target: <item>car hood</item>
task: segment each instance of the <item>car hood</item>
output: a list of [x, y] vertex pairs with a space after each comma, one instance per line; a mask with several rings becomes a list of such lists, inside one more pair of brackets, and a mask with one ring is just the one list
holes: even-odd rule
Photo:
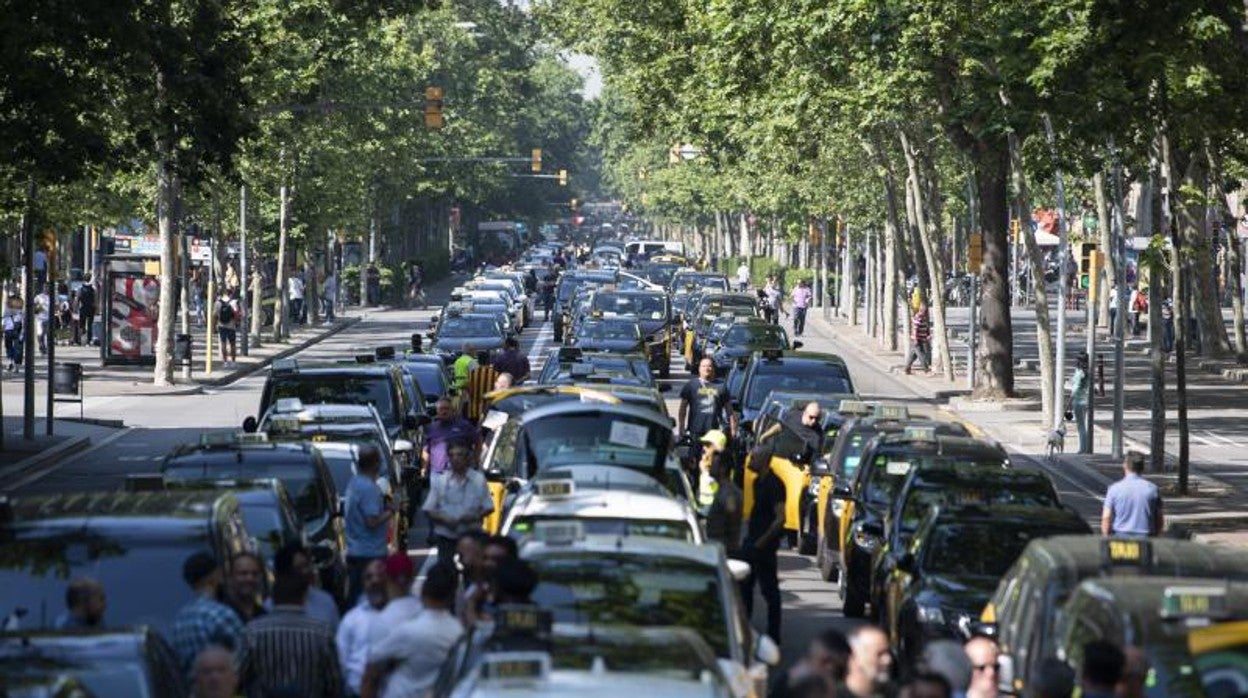
[[460, 353], [466, 344], [473, 344], [478, 351], [501, 348], [503, 344], [502, 338], [491, 336], [481, 337], [455, 337], [439, 338], [432, 347], [435, 351], [441, 353]]
[[576, 345], [579, 348], [586, 351], [611, 351], [630, 352], [638, 350], [639, 346], [637, 342], [633, 340], [594, 339], [592, 340], [577, 340]]

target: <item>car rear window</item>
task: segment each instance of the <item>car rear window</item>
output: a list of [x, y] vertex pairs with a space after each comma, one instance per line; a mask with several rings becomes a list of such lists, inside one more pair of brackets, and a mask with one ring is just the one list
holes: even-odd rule
[[341, 404], [374, 405], [386, 427], [395, 427], [399, 424], [390, 378], [383, 374], [357, 375], [347, 374], [303, 374], [296, 376], [274, 379], [271, 402], [284, 398], [297, 398], [306, 404]]

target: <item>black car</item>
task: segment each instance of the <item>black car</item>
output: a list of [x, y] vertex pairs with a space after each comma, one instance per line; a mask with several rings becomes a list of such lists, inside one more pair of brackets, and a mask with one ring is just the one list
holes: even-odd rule
[[574, 334], [570, 336], [570, 344], [585, 351], [593, 351], [621, 353], [642, 353], [645, 349], [641, 326], [636, 320], [629, 318], [604, 318], [591, 316], [579, 323]]
[[[21, 630], [0, 631], [0, 694], [7, 696], [143, 696], [153, 698], [181, 698], [188, 695], [186, 679], [169, 644], [154, 630], [141, 626], [132, 628], [120, 627], [98, 630], [33, 631]], [[113, 589], [108, 589], [110, 609]]]
[[[863, 450], [876, 435], [902, 432], [905, 428], [930, 429], [937, 435], [969, 437], [970, 433], [959, 423], [917, 418], [911, 418], [906, 409], [880, 405], [870, 414], [851, 417], [842, 424], [829, 450], [826, 465], [832, 480], [831, 488], [834, 493], [839, 489], [842, 495], [851, 494]], [[842, 519], [848, 507], [846, 500], [832, 495], [823, 503], [824, 513], [816, 545], [816, 561], [824, 580], [836, 581], [839, 577], [842, 537]]]
[[576, 348], [561, 348], [551, 350], [538, 377], [538, 384], [606, 383], [655, 387], [656, 383], [646, 358], [637, 354], [586, 352]]
[[878, 435], [864, 450], [852, 486], [836, 485], [831, 496], [849, 502], [849, 508], [840, 529], [843, 533], [839, 563], [840, 583], [838, 587], [846, 616], [862, 617], [871, 591], [872, 563], [875, 555], [884, 542], [885, 518], [905, 482], [913, 464], [927, 460], [958, 456], [968, 462], [990, 461], [1003, 470], [1008, 459], [1004, 451], [997, 445], [959, 437], [942, 436], [933, 429], [909, 427], [901, 433]]
[[106, 622], [111, 625], [146, 625], [169, 637], [177, 610], [190, 599], [190, 592], [181, 581], [183, 563], [192, 553], [208, 550], [227, 563], [236, 552], [255, 551], [251, 532], [247, 529], [237, 498], [227, 493], [206, 491], [130, 493], [112, 490], [25, 498], [0, 502], [0, 536], [5, 554], [0, 565], [0, 615], [16, 617], [17, 628], [53, 628], [64, 611], [67, 585], [76, 578], [91, 577], [107, 590]]
[[[424, 412], [424, 405], [412, 405], [409, 388], [405, 386], [402, 369], [392, 363], [307, 364], [288, 359], [274, 363], [264, 386], [257, 415], [263, 416], [271, 405], [281, 398], [297, 398], [305, 405], [328, 403], [339, 404], [371, 405], [375, 407], [392, 443], [400, 438], [416, 444], [423, 443], [421, 428], [428, 420]], [[255, 430], [249, 417], [244, 423], [244, 430]]]
[[615, 291], [601, 290], [593, 294], [590, 304], [590, 313], [601, 313], [604, 318], [617, 317], [634, 319], [639, 325], [644, 342], [642, 350], [649, 357], [651, 368], [665, 378], [670, 376], [672, 341], [672, 307], [666, 293], [659, 291], [639, 290]]
[[797, 391], [836, 394], [853, 394], [855, 390], [844, 360], [833, 354], [798, 352], [765, 351], [752, 354], [743, 374], [742, 399], [735, 401], [733, 408], [738, 412], [742, 428], [752, 428], [752, 423], [760, 411], [767, 396], [776, 391]]
[[751, 356], [755, 351], [787, 351], [801, 348], [801, 342], [790, 342], [786, 331], [780, 326], [758, 318], [736, 318], [723, 334], [706, 345], [705, 354], [710, 356], [714, 362], [718, 373], [725, 374], [737, 360]]
[[1053, 507], [972, 504], [940, 506], [930, 510], [915, 530], [912, 544], [890, 555], [880, 611], [881, 623], [890, 636], [894, 649], [904, 663], [916, 658], [928, 641], [944, 638], [963, 639], [995, 589], [999, 581], [1032, 539], [1065, 534], [1091, 534], [1087, 522], [1071, 510]]
[[507, 333], [496, 317], [491, 314], [464, 313], [448, 315], [429, 336], [431, 343], [431, 351], [441, 357], [448, 364], [461, 354], [467, 345], [472, 345], [478, 354], [501, 350], [507, 338]]
[[424, 396], [426, 408], [433, 407], [440, 398], [452, 396], [453, 387], [452, 379], [448, 372], [445, 361], [441, 357], [431, 354], [408, 354], [398, 358], [397, 361], [404, 372], [411, 376], [418, 386]]
[[1047, 474], [1036, 469], [1011, 467], [1004, 451], [991, 444], [962, 438], [963, 444], [946, 444], [943, 453], [911, 458], [909, 472], [884, 519], [882, 542], [872, 559], [870, 599], [873, 610], [880, 612], [884, 584], [892, 557], [908, 548], [919, 524], [933, 507], [955, 505], [1012, 506], [1046, 509], [1063, 508], [1055, 487]]
[[562, 273], [556, 287], [552, 321], [555, 342], [562, 342], [566, 324], [570, 322], [570, 311], [569, 304], [573, 299], [578, 288], [616, 283], [618, 279], [618, 272], [605, 270], [573, 270]]
[[307, 442], [240, 442], [227, 436], [217, 438], [206, 436], [198, 443], [179, 446], [169, 453], [162, 462], [160, 472], [165, 481], [175, 483], [208, 482], [226, 479], [274, 478], [282, 482], [294, 503], [310, 545], [329, 548], [330, 554], [317, 556], [322, 585], [328, 590], [341, 590], [346, 579], [345, 552], [345, 531], [333, 478], [319, 451]]

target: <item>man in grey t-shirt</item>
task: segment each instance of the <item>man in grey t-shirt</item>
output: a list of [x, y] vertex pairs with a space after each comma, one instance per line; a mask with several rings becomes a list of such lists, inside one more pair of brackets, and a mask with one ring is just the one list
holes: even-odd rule
[[1141, 537], [1158, 536], [1164, 528], [1164, 516], [1162, 512], [1162, 502], [1157, 486], [1141, 476], [1144, 466], [1144, 455], [1138, 452], [1132, 451], [1127, 453], [1123, 466], [1124, 477], [1109, 487], [1105, 499], [1101, 522], [1102, 535]]

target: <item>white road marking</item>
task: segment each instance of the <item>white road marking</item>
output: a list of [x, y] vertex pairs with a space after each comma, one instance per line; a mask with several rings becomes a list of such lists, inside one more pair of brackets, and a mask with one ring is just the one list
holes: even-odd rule
[[58, 470], [66, 464], [77, 460], [91, 453], [107, 446], [119, 439], [135, 431], [135, 427], [128, 427], [118, 431], [86, 449], [66, 458], [57, 461], [32, 473], [18, 481], [7, 485], [2, 491], [7, 492], [12, 492], [35, 482]]

